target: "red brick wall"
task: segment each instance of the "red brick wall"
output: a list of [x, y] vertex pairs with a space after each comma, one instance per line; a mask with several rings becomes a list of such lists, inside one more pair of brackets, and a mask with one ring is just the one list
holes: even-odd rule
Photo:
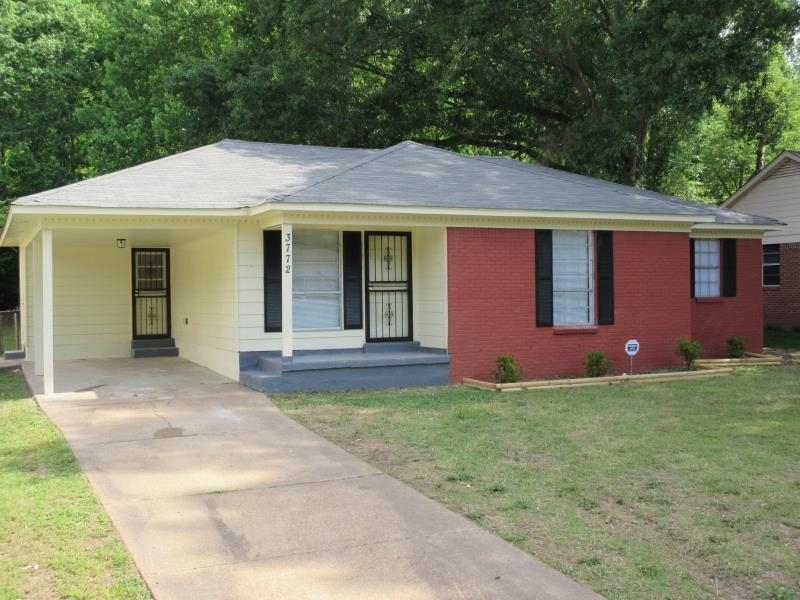
[[788, 329], [800, 327], [800, 243], [780, 244], [780, 287], [763, 287], [764, 309], [764, 325]]
[[692, 299], [692, 336], [700, 341], [704, 349], [703, 356], [708, 358], [725, 357], [727, 353], [726, 338], [733, 335], [746, 337], [748, 351], [761, 352], [763, 344], [762, 295], [762, 253], [761, 240], [738, 239], [737, 244], [737, 297], [708, 299], [698, 298]]
[[488, 378], [498, 354], [513, 354], [525, 371], [526, 378], [584, 373], [583, 360], [589, 351], [600, 350], [613, 360], [613, 371], [622, 372], [628, 370], [628, 358], [624, 351], [624, 341], [635, 336], [642, 345], [633, 365], [637, 371], [679, 364], [674, 351], [676, 338], [690, 336], [691, 329], [688, 234], [673, 233], [614, 232], [615, 325], [597, 326], [594, 333], [560, 334], [557, 328], [535, 326], [534, 232], [530, 230], [449, 228], [448, 235], [449, 352], [451, 356], [451, 375], [453, 382], [465, 377]]

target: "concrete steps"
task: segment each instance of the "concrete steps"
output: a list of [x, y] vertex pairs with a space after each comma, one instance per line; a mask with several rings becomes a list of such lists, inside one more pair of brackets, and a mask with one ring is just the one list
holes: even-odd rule
[[157, 357], [171, 357], [179, 355], [179, 351], [175, 344], [174, 338], [156, 338], [152, 339], [131, 340], [131, 356], [134, 358]]
[[240, 382], [256, 390], [270, 392], [319, 391], [352, 389], [376, 389], [394, 387], [416, 387], [448, 384], [450, 356], [443, 350], [421, 348], [419, 342], [370, 344], [361, 349], [308, 351], [297, 352], [291, 359], [285, 360], [277, 353], [257, 353], [241, 362]]

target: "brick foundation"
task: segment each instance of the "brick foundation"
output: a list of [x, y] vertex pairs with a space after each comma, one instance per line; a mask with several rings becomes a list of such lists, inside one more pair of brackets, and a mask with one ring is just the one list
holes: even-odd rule
[[769, 286], [763, 288], [763, 302], [764, 323], [768, 326], [789, 329], [800, 327], [800, 243], [780, 244], [780, 285], [775, 287]]

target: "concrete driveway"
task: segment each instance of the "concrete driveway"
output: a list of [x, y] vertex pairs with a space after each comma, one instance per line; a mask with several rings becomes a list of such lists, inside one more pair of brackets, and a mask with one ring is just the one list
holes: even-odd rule
[[[183, 359], [153, 359], [59, 362], [56, 371], [57, 392], [73, 392], [38, 398], [41, 407], [63, 432], [155, 597], [161, 599], [426, 599], [473, 598], [592, 599], [601, 597], [320, 437], [283, 415], [266, 397]], [[34, 389], [40, 384], [26, 364], [26, 373]]]

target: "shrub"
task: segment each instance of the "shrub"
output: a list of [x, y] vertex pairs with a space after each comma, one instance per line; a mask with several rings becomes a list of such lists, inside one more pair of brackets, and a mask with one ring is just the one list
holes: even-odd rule
[[521, 367], [517, 366], [513, 355], [501, 355], [496, 358], [496, 370], [492, 374], [494, 381], [498, 383], [514, 383], [520, 381], [523, 376], [523, 371]]
[[746, 347], [746, 338], [739, 336], [729, 336], [726, 340], [728, 356], [732, 358], [740, 358], [745, 355]]
[[601, 351], [592, 351], [587, 354], [584, 363], [586, 368], [586, 372], [589, 377], [601, 377], [607, 374], [611, 366], [611, 362]]
[[679, 338], [677, 341], [677, 346], [676, 351], [683, 359], [685, 368], [689, 370], [693, 369], [694, 363], [703, 353], [703, 349], [700, 343], [695, 340], [688, 340], [684, 338]]

